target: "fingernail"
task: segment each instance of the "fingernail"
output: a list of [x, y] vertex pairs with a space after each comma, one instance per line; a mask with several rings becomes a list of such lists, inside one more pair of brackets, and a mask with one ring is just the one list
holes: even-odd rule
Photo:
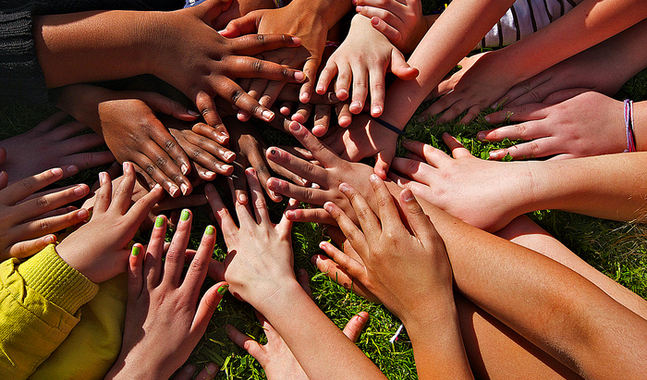
[[184, 164], [182, 164], [181, 169], [182, 174], [185, 175], [187, 174], [189, 168], [188, 165]]
[[185, 221], [187, 221], [189, 218], [190, 214], [189, 210], [185, 209], [181, 211], [180, 220]]
[[325, 92], [325, 88], [322, 86], [317, 86], [316, 91], [317, 93], [321, 95], [322, 94]]
[[190, 365], [186, 365], [182, 370], [185, 374], [191, 375], [195, 372], [195, 368], [194, 366], [189, 364]]
[[137, 245], [133, 245], [132, 250], [131, 252], [132, 256], [138, 256], [141, 250], [141, 248]]
[[164, 217], [162, 216], [158, 216], [156, 219], [155, 224], [155, 228], [159, 228], [163, 226], [164, 222]]
[[374, 108], [373, 106], [372, 112], [374, 115], [381, 114], [382, 112], [382, 108], [379, 106], [375, 106]]
[[331, 213], [333, 208], [331, 202], [326, 202], [324, 205], [324, 210], [325, 208], [326, 212]]
[[73, 191], [76, 196], [80, 196], [80, 197], [85, 195], [85, 189], [81, 186], [76, 186]]
[[228, 152], [224, 154], [225, 160], [229, 162], [230, 162], [235, 158], [236, 154], [234, 152], [228, 151]]
[[223, 285], [221, 285], [217, 290], [217, 291], [220, 295], [224, 295], [227, 291], [229, 287], [228, 283]]
[[318, 246], [321, 250], [324, 250], [325, 248], [326, 242], [322, 241], [321, 241]]
[[293, 37], [291, 38], [293, 43], [298, 45], [299, 44], [301, 43], [301, 39], [300, 38], [295, 36], [296, 37]]
[[82, 209], [77, 212], [77, 214], [78, 218], [83, 220], [87, 220], [88, 219], [90, 215], [87, 209]]
[[274, 178], [270, 178], [267, 183], [269, 188], [273, 190], [278, 190], [280, 186], [280, 182], [278, 179]]
[[484, 116], [485, 121], [489, 123], [490, 123], [491, 119], [489, 115], [485, 115], [487, 116]]
[[210, 225], [208, 225], [205, 230], [205, 234], [208, 235], [213, 235], [215, 231], [214, 227]]
[[292, 132], [296, 132], [300, 131], [301, 127], [301, 125], [297, 122], [291, 122], [289, 126], [289, 128]]
[[378, 181], [379, 177], [377, 175], [373, 174], [372, 173], [369, 177], [369, 180], [374, 183]]
[[187, 195], [188, 193], [189, 187], [185, 184], [184, 183], [180, 185], [181, 191], [183, 195]]
[[216, 177], [216, 173], [211, 171], [208, 171], [204, 173], [204, 175], [210, 178], [214, 177], [215, 175]]
[[286, 218], [289, 220], [295, 219], [296, 217], [296, 212], [293, 210], [287, 210], [285, 213]]
[[477, 138], [480, 140], [484, 140], [485, 138], [485, 134], [484, 132], [480, 132], [477, 134]]
[[52, 235], [49, 235], [45, 237], [44, 242], [47, 244], [52, 244], [56, 242], [56, 237]]
[[342, 183], [339, 185], [339, 189], [341, 192], [345, 192], [349, 190], [349, 188], [348, 184], [344, 183]]
[[56, 176], [61, 175], [63, 173], [62, 169], [58, 168], [55, 168], [50, 170], [50, 173]]
[[274, 117], [274, 113], [272, 111], [266, 110], [262, 112], [262, 114], [263, 118], [267, 121], [272, 121]]
[[239, 203], [243, 204], [247, 202], [247, 197], [245, 193], [241, 193], [238, 197]]
[[307, 100], [308, 102], [310, 96], [309, 93], [305, 92], [300, 95], [300, 101], [303, 103], [307, 103]]
[[489, 157], [491, 158], [495, 158], [500, 155], [501, 151], [496, 150], [494, 151], [489, 152]]
[[361, 316], [363, 315], [357, 314], [354, 316], [357, 317], [358, 321], [362, 322], [366, 320]]
[[350, 108], [361, 108], [361, 103], [359, 101], [355, 101], [351, 103]]
[[172, 197], [176, 197], [176, 196], [179, 190], [180, 191], [178, 187], [174, 185], [169, 188], [169, 193]]
[[213, 378], [218, 370], [218, 367], [213, 363], [209, 363], [206, 368], [208, 374], [213, 380]]
[[201, 114], [193, 110], [188, 110], [187, 113], [192, 116], [197, 117], [201, 116], [199, 115]]
[[78, 172], [78, 167], [74, 165], [69, 165], [66, 169], [68, 172], [73, 174]]
[[496, 109], [498, 107], [498, 103], [493, 103], [491, 106], [492, 109]]
[[414, 198], [413, 193], [408, 189], [404, 189], [402, 193], [403, 200], [406, 202], [411, 202]]
[[305, 79], [305, 75], [304, 73], [300, 71], [296, 71], [294, 75], [294, 79], [300, 82], [304, 80]]

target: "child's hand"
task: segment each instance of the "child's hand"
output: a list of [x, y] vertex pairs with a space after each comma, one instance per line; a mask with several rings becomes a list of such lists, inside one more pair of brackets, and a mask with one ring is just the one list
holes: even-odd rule
[[[165, 250], [166, 219], [163, 215], [158, 218], [145, 254], [141, 244], [134, 244], [129, 260], [128, 271], [128, 302], [126, 310], [126, 322], [120, 355], [106, 379], [132, 379], [137, 378], [168, 379], [186, 360], [206, 330], [209, 322], [227, 288], [227, 284], [222, 282], [210, 287], [200, 300], [200, 290], [206, 277], [215, 243], [215, 232], [212, 226], [207, 227], [197, 252], [192, 258], [187, 258], [187, 245], [189, 241], [191, 225], [191, 212], [184, 209], [176, 232], [166, 252], [165, 260], [161, 261]], [[190, 264], [186, 275], [182, 278], [184, 267], [187, 260]]]
[[[254, 11], [238, 19], [231, 21], [221, 33], [224, 37], [232, 38], [248, 33], [284, 33], [298, 37], [301, 42], [301, 49], [305, 50], [305, 54], [284, 50], [274, 53], [270, 60], [296, 68], [304, 67], [305, 81], [301, 87], [299, 99], [302, 103], [308, 103], [314, 92], [314, 84], [316, 80], [316, 74], [322, 58], [329, 27], [323, 18], [315, 12], [307, 12], [300, 8], [298, 2], [293, 2], [284, 7], [276, 9], [266, 9]], [[275, 86], [270, 84], [264, 91], [260, 83], [252, 85], [263, 104], [272, 104], [283, 86]], [[277, 80], [281, 81], [281, 78], [266, 78]]]
[[479, 112], [491, 106], [495, 107], [498, 100], [512, 87], [523, 79], [514, 77], [509, 72], [506, 62], [502, 63], [496, 61], [496, 51], [491, 51], [464, 58], [458, 63], [460, 70], [441, 82], [433, 92], [434, 95], [442, 97], [437, 100], [419, 116], [434, 115], [444, 112], [435, 122], [440, 123], [445, 123], [455, 118], [465, 111], [468, 113], [459, 121], [467, 125]]
[[[263, 368], [268, 380], [310, 380], [280, 335], [263, 315], [257, 312], [255, 313], [264, 331], [267, 338], [267, 343], [262, 345], [245, 334], [241, 332], [231, 325], [227, 325], [227, 331], [229, 338], [233, 340], [238, 346], [244, 349], [251, 355], [256, 358]], [[349, 320], [343, 330], [343, 332], [349, 340], [356, 342], [360, 335], [362, 330], [368, 322], [369, 316], [367, 312], [360, 312]], [[306, 271], [302, 269], [297, 273], [297, 279], [307, 293], [312, 297], [310, 289], [308, 285], [308, 279]]]
[[124, 178], [121, 182], [113, 198], [111, 180], [106, 172], [100, 173], [100, 185], [90, 221], [68, 236], [56, 247], [56, 251], [62, 259], [93, 282], [100, 283], [112, 278], [126, 270], [129, 251], [126, 246], [135, 235], [139, 227], [154, 206], [163, 196], [162, 186], [157, 186], [148, 194], [140, 199], [131, 207], [131, 198], [135, 180], [135, 173], [133, 165], [126, 161], [123, 165], [124, 171]]
[[71, 166], [65, 169], [55, 168], [24, 179], [7, 187], [8, 177], [6, 172], [0, 172], [0, 257], [2, 261], [11, 257], [22, 258], [33, 255], [47, 246], [56, 242], [56, 237], [53, 233], [85, 221], [89, 215], [88, 211], [84, 209], [78, 210], [72, 206], [64, 207], [65, 205], [78, 200], [86, 196], [89, 190], [87, 185], [81, 184], [35, 194], [35, 192], [57, 181], [78, 171], [77, 167]]
[[327, 145], [344, 159], [352, 161], [359, 161], [367, 157], [374, 156], [376, 160], [374, 172], [384, 180], [395, 155], [398, 134], [384, 127], [367, 115], [363, 114], [355, 118], [352, 124], [347, 129], [340, 129], [323, 139]]
[[384, 34], [399, 50], [405, 53], [411, 53], [425, 34], [429, 28], [426, 18], [422, 13], [422, 2], [419, 0], [390, 0], [386, 1], [382, 0], [354, 0], [353, 3], [357, 6], [356, 11], [371, 20], [371, 24], [378, 30]]
[[623, 114], [624, 103], [595, 92], [586, 92], [582, 89], [560, 91], [552, 95], [542, 103], [531, 104], [505, 109], [485, 117], [486, 121], [496, 124], [508, 121], [519, 124], [500, 127], [495, 129], [479, 132], [477, 137], [481, 140], [500, 141], [507, 139], [528, 141], [511, 147], [490, 152], [490, 158], [499, 160], [509, 155], [514, 159], [524, 159], [551, 156], [555, 159], [560, 159], [616, 153], [622, 153], [627, 147], [625, 125]]
[[411, 152], [408, 158], [395, 158], [389, 177], [400, 185], [411, 190], [417, 197], [421, 198], [469, 224], [491, 232], [497, 231], [505, 226], [516, 217], [526, 212], [524, 207], [534, 204], [533, 193], [532, 167], [529, 162], [499, 162], [482, 160], [475, 157], [454, 138], [445, 132], [442, 139], [452, 151], [453, 158], [430, 145], [405, 139], [401, 145]]
[[[104, 144], [103, 139], [96, 133], [77, 135], [88, 129], [88, 125], [78, 122], [61, 123], [69, 116], [62, 112], [58, 112], [40, 123], [32, 129], [19, 135], [0, 141], [0, 146], [6, 150], [7, 156], [2, 168], [8, 175], [12, 183], [30, 176], [35, 175], [53, 167], [66, 167], [72, 165], [81, 170], [106, 164], [114, 161], [114, 156], [109, 151], [93, 152], [88, 151]], [[73, 175], [77, 171], [63, 171], [64, 178]], [[29, 150], [38, 154], [25, 154], [25, 147], [29, 147]]]
[[[273, 224], [270, 220], [262, 189], [253, 169], [249, 168], [245, 172], [251, 195], [251, 202], [244, 204], [235, 199], [235, 206], [240, 228], [236, 225], [213, 185], [206, 185], [205, 192], [217, 221], [221, 227], [228, 250], [228, 254], [224, 262], [224, 278], [230, 285], [230, 292], [237, 297], [249, 303], [257, 309], [263, 310], [261, 305], [287, 282], [296, 281], [293, 266], [293, 255], [291, 243], [291, 222], [283, 217], [279, 224]], [[288, 209], [296, 208], [297, 202], [291, 200]]]
[[[397, 206], [383, 181], [375, 175], [371, 175], [370, 180], [376, 199], [377, 215], [371, 208], [361, 194], [356, 190], [344, 183], [340, 185], [340, 189], [351, 203], [361, 224], [361, 231], [338, 206], [328, 201], [323, 207], [337, 222], [355, 251], [360, 255], [360, 261], [354, 260], [327, 242], [321, 242], [320, 247], [354, 278], [358, 280], [372, 293], [376, 295], [389, 310], [395, 314], [406, 324], [412, 320], [429, 320], [431, 315], [445, 309], [428, 306], [447, 305], [454, 305], [452, 282], [452, 271], [443, 242], [411, 191], [406, 189], [400, 193]], [[401, 210], [403, 220], [400, 219]]]
[[219, 34], [211, 25], [222, 9], [230, 3], [216, 0], [208, 0], [196, 6], [172, 12], [161, 12], [155, 21], [157, 28], [159, 48], [159, 55], [156, 60], [157, 66], [151, 71], [157, 76], [180, 90], [194, 102], [208, 125], [213, 127], [223, 124], [215, 108], [213, 97], [218, 96], [228, 101], [243, 111], [267, 122], [273, 119], [274, 113], [246, 93], [234, 80], [241, 78], [261, 78], [279, 81], [301, 82], [306, 78], [301, 72], [270, 62], [251, 57], [262, 52], [283, 47], [296, 47], [300, 45], [300, 39], [284, 35], [248, 35], [237, 38], [224, 38], [235, 36], [230, 34]]
[[387, 70], [391, 71], [399, 78], [403, 80], [409, 80], [417, 77], [418, 71], [407, 64], [402, 54], [389, 42], [387, 38], [372, 27], [369, 19], [361, 15], [357, 15], [353, 17], [347, 38], [328, 60], [325, 67], [320, 75], [316, 90], [318, 94], [324, 94], [332, 81], [336, 77], [335, 91], [337, 98], [343, 101], [349, 98], [351, 79], [353, 84], [352, 91], [352, 101], [350, 105], [350, 112], [357, 115], [362, 111], [370, 89], [370, 95], [371, 103], [370, 112], [373, 117], [378, 117], [383, 113], [385, 93], [385, 77]]

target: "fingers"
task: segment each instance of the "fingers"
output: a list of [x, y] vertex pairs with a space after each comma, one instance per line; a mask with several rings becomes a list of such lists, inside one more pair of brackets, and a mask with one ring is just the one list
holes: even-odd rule
[[510, 147], [489, 152], [489, 159], [500, 160], [508, 156], [515, 160], [551, 156], [563, 152], [565, 148], [558, 140], [550, 137], [546, 137], [524, 143], [520, 143]]
[[[350, 202], [364, 232], [365, 240], [372, 242], [379, 242], [383, 226], [380, 226], [380, 221], [371, 208], [363, 196], [355, 189], [345, 183], [339, 184], [339, 189]], [[375, 182], [379, 180], [376, 175], [371, 175], [370, 180], [375, 191]], [[346, 230], [341, 224], [340, 227], [346, 236]], [[335, 216], [331, 214], [336, 219], [339, 225], [339, 221]], [[385, 201], [385, 199], [380, 199], [381, 203]], [[325, 210], [331, 212], [324, 206]]]
[[105, 172], [99, 172], [99, 189], [95, 193], [95, 200], [93, 208], [93, 212], [99, 214], [103, 213], [107, 211], [112, 199], [112, 183], [109, 175]]
[[[39, 194], [35, 197], [19, 204], [15, 206], [15, 211], [21, 220], [28, 220], [32, 218], [37, 218], [44, 214], [85, 197], [89, 192], [88, 186], [84, 184], [80, 184], [57, 190], [53, 192], [42, 195]], [[45, 223], [45, 219], [41, 219], [41, 223]], [[54, 229], [52, 232], [58, 231]]]
[[246, 174], [248, 184], [251, 191], [251, 204], [254, 210], [254, 214], [257, 224], [261, 224], [269, 222], [269, 214], [267, 209], [267, 205], [265, 201], [263, 190], [258, 180], [255, 170], [253, 168], [249, 168], [245, 170], [245, 176]]
[[123, 177], [119, 184], [115, 190], [109, 207], [117, 211], [121, 215], [125, 214], [128, 210], [130, 206], [132, 197], [132, 193], [135, 183], [135, 174], [133, 165], [127, 161], [122, 164], [123, 168]]
[[[373, 174], [368, 178], [375, 194], [378, 210], [379, 220], [375, 220], [376, 225], [368, 225], [365, 227], [362, 225], [363, 230], [365, 231], [369, 228], [379, 228], [379, 224], [381, 223], [383, 229], [392, 231], [396, 234], [403, 232], [404, 227], [400, 219], [398, 210], [390, 193], [382, 179]], [[370, 209], [364, 198], [358, 194], [356, 203], [362, 207]], [[379, 235], [373, 237], [368, 235], [367, 236], [369, 242], [373, 241], [375, 242], [379, 241]], [[361, 223], [361, 216], [356, 207], [355, 210]]]
[[[349, 279], [353, 278], [357, 278], [363, 276], [365, 270], [362, 264], [351, 258], [342, 251], [338, 249], [331, 244], [327, 242], [321, 242], [318, 247], [323, 250], [339, 267], [342, 270], [348, 275], [346, 275]], [[350, 290], [353, 289], [347, 287], [342, 283], [341, 285]], [[351, 284], [353, 282], [351, 279]]]
[[241, 332], [233, 326], [227, 323], [226, 330], [229, 338], [237, 345], [246, 351], [260, 362], [264, 360], [264, 356], [265, 352], [263, 346], [247, 335]]
[[214, 363], [209, 363], [198, 375], [195, 379], [196, 380], [213, 380], [216, 376], [219, 370], [219, 367]]
[[363, 64], [355, 63], [352, 67], [353, 86], [352, 91], [352, 100], [349, 109], [351, 113], [356, 114], [361, 113], [368, 94], [368, 84], [369, 82], [367, 69]]
[[266, 156], [269, 160], [286, 169], [293, 174], [313, 183], [323, 183], [326, 175], [325, 169], [318, 166], [312, 163], [297, 157], [281, 149], [274, 147], [269, 147], [266, 152]]
[[[425, 159], [427, 163], [435, 167], [439, 167], [443, 162], [448, 160], [450, 158], [444, 152], [440, 150], [435, 148], [431, 145], [416, 141], [407, 139], [402, 141], [402, 146], [414, 154]], [[395, 165], [395, 160], [399, 160], [399, 158], [395, 158], [393, 165]], [[403, 167], [399, 167], [398, 172], [401, 168]]]
[[167, 220], [164, 215], [161, 215], [156, 218], [155, 225], [152, 231], [150, 240], [146, 250], [146, 254], [144, 258], [144, 277], [147, 283], [146, 288], [151, 289], [158, 286], [162, 273], [162, 259], [166, 232]]
[[10, 186], [5, 190], [2, 191], [3, 198], [5, 199], [5, 204], [12, 205], [22, 200], [37, 191], [57, 181], [63, 177], [63, 170], [60, 168], [54, 168], [24, 179]]
[[287, 210], [285, 213], [285, 217], [294, 223], [299, 222], [303, 223], [308, 222], [331, 225], [336, 225], [335, 220], [324, 209], [320, 208], [316, 208], [312, 209], [303, 209]]
[[381, 116], [384, 108], [385, 94], [385, 72], [376, 67], [371, 67], [369, 73], [370, 93], [371, 103], [370, 112], [372, 117], [377, 117]]
[[340, 158], [326, 146], [303, 126], [296, 122], [292, 122], [289, 127], [292, 134], [306, 149], [310, 151], [315, 158], [325, 167], [333, 166]]
[[388, 172], [392, 161], [395, 155], [395, 146], [393, 150], [387, 151], [381, 151], [377, 153], [376, 157], [376, 162], [374, 168], [374, 173], [384, 180], [386, 180], [387, 176], [387, 172]]
[[[71, 156], [65, 157], [62, 161], [67, 165], [72, 165], [76, 166], [79, 170], [83, 170], [100, 166], [108, 164], [115, 161], [114, 155], [109, 151], [102, 151], [98, 152], [90, 152], [75, 154]], [[66, 172], [65, 178], [72, 175], [72, 173], [66, 174], [69, 172]]]
[[[320, 95], [325, 94], [332, 81], [338, 73], [338, 67], [334, 60], [329, 59], [326, 64], [324, 68], [320, 73], [316, 88], [316, 93]], [[346, 92], [345, 96], [347, 97], [348, 93]], [[339, 100], [345, 100], [344, 98]]]
[[308, 103], [315, 92], [315, 86], [318, 68], [319, 68], [321, 57], [315, 58], [316, 57], [311, 57], [305, 62], [303, 72], [306, 80], [303, 84], [300, 91], [300, 95], [299, 99], [301, 103]]
[[351, 318], [345, 326], [342, 332], [343, 332], [350, 341], [356, 342], [361, 334], [362, 331], [368, 322], [369, 320], [369, 313], [362, 311], [356, 315]]
[[36, 238], [36, 239], [21, 241], [6, 248], [2, 256], [2, 260], [5, 260], [9, 258], [15, 258], [22, 259], [33, 255], [37, 253], [45, 248], [50, 244], [54, 244], [57, 240], [55, 235], [49, 234], [48, 235]]
[[41, 122], [37, 126], [32, 129], [40, 134], [45, 133], [61, 125], [61, 123], [69, 116], [66, 112], [59, 111], [54, 114]]
[[154, 111], [159, 112], [172, 116], [177, 119], [185, 121], [192, 121], [197, 119], [201, 114], [189, 109], [180, 103], [156, 92], [141, 92], [140, 95], [141, 99]]
[[315, 136], [320, 137], [324, 136], [328, 130], [330, 124], [331, 116], [331, 106], [327, 105], [322, 105], [318, 104], [315, 106], [314, 121], [314, 125], [312, 129], [312, 132]]
[[548, 106], [541, 104], [529, 104], [525, 105], [506, 109], [488, 115], [484, 117], [487, 122], [493, 124], [499, 124], [505, 122], [521, 122], [541, 119], [546, 117], [549, 111]]
[[[298, 37], [285, 34], [251, 34], [247, 34], [233, 39], [228, 42], [231, 44], [233, 54], [244, 56], [253, 56], [266, 51], [282, 48], [293, 48], [301, 45], [301, 41]], [[298, 70], [282, 68], [285, 70], [278, 75], [275, 73], [265, 73], [261, 67], [257, 69], [259, 75], [255, 75], [255, 77], [260, 77], [272, 80], [284, 80], [296, 82], [301, 82], [305, 79], [302, 72]], [[269, 77], [262, 74], [271, 75], [275, 76]], [[262, 61], [265, 63], [271, 63], [268, 61]], [[276, 64], [272, 64], [278, 66], [283, 66]]]
[[465, 148], [457, 139], [449, 134], [450, 133], [445, 132], [442, 136], [444, 142], [452, 152], [452, 156], [456, 159], [469, 157], [471, 158], [473, 157], [470, 151]]
[[162, 278], [162, 282], [171, 286], [171, 288], [176, 288], [180, 286], [182, 273], [186, 259], [186, 250], [189, 242], [192, 218], [192, 214], [189, 209], [184, 209], [181, 213], [180, 219], [178, 223], [176, 231], [166, 254]]
[[[355, 251], [363, 258], [370, 253], [366, 238], [362, 232], [344, 212], [338, 206], [331, 202], [326, 202], [324, 205], [324, 209], [335, 219], [336, 223], [342, 231]], [[370, 231], [371, 236], [378, 235], [379, 237], [379, 231]], [[362, 218], [366, 221], [370, 216], [365, 216]], [[359, 212], [367, 211], [364, 209], [360, 209]], [[355, 274], [349, 272], [353, 276]], [[326, 251], [329, 255], [331, 254], [327, 251]], [[376, 219], [374, 215], [372, 217]]]
[[31, 239], [48, 234], [63, 230], [69, 227], [76, 225], [85, 221], [89, 218], [89, 212], [85, 209], [80, 209], [69, 212], [63, 215], [59, 215], [35, 220], [25, 223], [14, 229], [12, 233], [16, 240], [24, 240]]
[[431, 247], [433, 243], [433, 239], [438, 237], [436, 231], [428, 217], [424, 212], [422, 208], [417, 201], [410, 189], [404, 189], [399, 196], [400, 204], [405, 218], [414, 236], [418, 237], [426, 247]]
[[411, 67], [406, 61], [402, 53], [398, 49], [393, 49], [391, 57], [391, 70], [393, 74], [400, 79], [406, 81], [414, 79], [418, 76], [419, 72], [418, 68]]
[[144, 286], [143, 264], [145, 255], [144, 249], [142, 245], [136, 242], [131, 249], [131, 254], [129, 258], [129, 263], [127, 272], [128, 280], [128, 300], [131, 301], [138, 299]]
[[357, 282], [333, 260], [322, 255], [316, 255], [312, 257], [313, 266], [314, 264], [320, 271], [325, 274], [334, 281], [345, 288], [346, 290], [351, 291], [375, 303], [380, 303], [379, 299], [373, 295], [359, 282]]
[[225, 206], [220, 196], [212, 184], [205, 185], [205, 194], [210, 205], [213, 213], [225, 236], [229, 236], [238, 230], [238, 229], [231, 216], [229, 212]]
[[220, 302], [227, 290], [229, 286], [226, 282], [219, 282], [207, 290], [200, 301], [197, 308], [192, 328], [192, 333], [202, 336], [206, 330], [208, 325]]

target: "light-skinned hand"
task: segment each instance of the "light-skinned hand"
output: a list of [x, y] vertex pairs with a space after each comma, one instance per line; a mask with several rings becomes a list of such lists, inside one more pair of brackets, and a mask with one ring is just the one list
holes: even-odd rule
[[[80, 170], [100, 166], [114, 161], [114, 157], [110, 151], [90, 152], [91, 149], [101, 146], [105, 143], [99, 134], [93, 133], [78, 135], [89, 127], [81, 122], [62, 123], [69, 116], [62, 112], [58, 112], [40, 123], [32, 129], [19, 135], [0, 141], [0, 147], [5, 149], [7, 157], [1, 167], [9, 176], [11, 183], [35, 175], [53, 167], [66, 167], [73, 166]], [[77, 173], [67, 170], [63, 172], [64, 178]], [[25, 147], [39, 154], [24, 154]]]
[[552, 156], [552, 159], [562, 159], [623, 152], [627, 147], [623, 102], [615, 100], [602, 94], [582, 89], [572, 89], [554, 93], [542, 102], [507, 108], [503, 110], [486, 116], [485, 120], [493, 124], [497, 124], [508, 121], [515, 124], [484, 131], [478, 133], [479, 140], [500, 141], [505, 139], [526, 141], [507, 148], [491, 151], [489, 158], [499, 160], [509, 155], [514, 159], [525, 159]]
[[[293, 255], [291, 243], [291, 222], [284, 216], [278, 224], [271, 223], [265, 201], [263, 190], [253, 169], [249, 167], [245, 172], [251, 195], [251, 202], [243, 205], [236, 199], [235, 207], [240, 226], [236, 225], [214, 186], [210, 184], [205, 187], [205, 193], [223, 233], [228, 252], [223, 265], [224, 278], [230, 285], [230, 291], [234, 296], [251, 304], [257, 309], [262, 309], [262, 304], [285, 284], [296, 280], [293, 267]], [[294, 200], [289, 202], [288, 209], [295, 209], [298, 203]], [[211, 274], [215, 278], [223, 278], [223, 273]], [[233, 189], [233, 183], [229, 183], [234, 198]]]
[[75, 225], [84, 221], [90, 216], [86, 209], [77, 210], [74, 206], [64, 206], [86, 196], [90, 190], [86, 184], [73, 185], [60, 189], [51, 190], [39, 193], [34, 193], [44, 188], [63, 178], [65, 174], [70, 175], [79, 171], [75, 166], [69, 166], [64, 169], [58, 168], [51, 169], [39, 174], [26, 178], [7, 186], [9, 178], [6, 172], [0, 172], [0, 226], [0, 257], [3, 261], [11, 257], [22, 258], [30, 256], [45, 248], [47, 245], [55, 243], [57, 239], [53, 233]]
[[375, 213], [360, 193], [343, 182], [339, 187], [352, 205], [361, 225], [361, 231], [341, 209], [331, 202], [327, 202], [323, 207], [334, 218], [348, 240], [360, 257], [359, 261], [348, 256], [328, 242], [320, 242], [320, 247], [354, 278], [358, 280], [392, 312], [398, 316], [406, 325], [409, 320], [434, 313], [426, 307], [432, 303], [453, 305], [452, 271], [443, 242], [411, 191], [406, 189], [400, 193], [397, 207], [391, 194], [382, 180], [374, 174], [369, 178], [376, 198], [377, 209]]
[[[126, 321], [121, 351], [118, 359], [106, 378], [111, 379], [124, 379], [143, 378], [168, 379], [186, 360], [205, 332], [209, 322], [227, 288], [227, 284], [223, 282], [218, 283], [209, 288], [201, 298], [200, 290], [206, 277], [215, 243], [215, 230], [213, 226], [207, 226], [197, 251], [190, 260], [187, 256], [187, 246], [190, 238], [191, 222], [191, 212], [186, 208], [182, 213], [176, 232], [165, 253], [166, 218], [162, 216], [158, 217], [147, 248], [138, 243], [133, 246], [129, 260], [128, 271], [128, 301], [126, 311]], [[182, 279], [185, 261], [189, 261], [189, 269]], [[214, 369], [207, 366], [207, 373]]]
[[411, 190], [416, 196], [434, 205], [469, 224], [491, 232], [497, 231], [505, 226], [516, 217], [524, 213], [519, 211], [520, 206], [531, 204], [533, 193], [530, 189], [534, 187], [532, 179], [532, 162], [500, 162], [483, 160], [475, 157], [454, 138], [446, 133], [441, 137], [452, 152], [453, 158], [442, 151], [427, 144], [404, 139], [402, 145], [412, 153], [406, 158], [395, 158], [389, 177], [400, 185]]
[[[361, 15], [355, 15], [352, 20], [350, 29], [347, 37], [341, 45], [330, 57], [320, 75], [316, 90], [318, 94], [324, 94], [336, 76], [335, 91], [337, 98], [343, 101], [352, 98], [349, 108], [351, 113], [357, 115], [364, 109], [364, 105], [370, 91], [370, 115], [378, 118], [384, 111], [385, 85], [385, 75], [389, 70], [402, 80], [410, 80], [417, 76], [418, 70], [408, 65], [401, 52], [392, 45], [386, 37], [372, 27], [369, 19]], [[319, 136], [324, 135], [319, 131], [313, 131]]]
[[411, 53], [428, 30], [429, 26], [426, 19], [422, 13], [422, 2], [419, 0], [389, 0], [385, 1], [381, 0], [353, 0], [357, 12], [369, 18], [373, 27], [383, 33], [398, 49], [404, 53]]
[[80, 272], [94, 283], [100, 283], [110, 279], [126, 270], [129, 253], [127, 246], [136, 233], [139, 227], [154, 206], [161, 198], [163, 194], [162, 186], [157, 186], [131, 206], [131, 201], [134, 184], [136, 180], [134, 166], [126, 161], [123, 165], [124, 178], [113, 196], [111, 179], [107, 173], [103, 172], [99, 175], [101, 188], [97, 191], [92, 216], [89, 222], [85, 224], [64, 239], [56, 248], [57, 253], [66, 263]]

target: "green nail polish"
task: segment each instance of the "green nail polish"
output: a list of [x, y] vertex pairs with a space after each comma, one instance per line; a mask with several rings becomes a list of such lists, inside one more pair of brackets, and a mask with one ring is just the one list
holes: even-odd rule
[[209, 225], [210, 226], [207, 226], [205, 230], [205, 234], [209, 235], [213, 235], [215, 231], [213, 226]]
[[164, 223], [164, 217], [162, 216], [158, 216], [156, 219], [155, 223], [155, 227], [158, 228], [162, 227]]
[[187, 221], [189, 218], [190, 214], [188, 210], [184, 209], [181, 213], [180, 219], [183, 221]]
[[222, 285], [224, 286], [220, 286], [217, 291], [220, 295], [224, 295], [227, 292], [229, 285]]
[[142, 249], [138, 246], [136, 245], [132, 247], [132, 256], [138, 256], [141, 250]]

